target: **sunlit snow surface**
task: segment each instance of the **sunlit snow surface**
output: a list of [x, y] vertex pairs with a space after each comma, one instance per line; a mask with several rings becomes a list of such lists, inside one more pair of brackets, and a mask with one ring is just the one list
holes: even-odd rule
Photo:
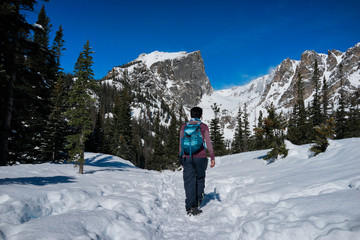
[[85, 167], [85, 174], [80, 176], [71, 164], [56, 164], [20, 165], [8, 167], [0, 167], [0, 239], [75, 239], [79, 240], [94, 239], [223, 239], [275, 239], [279, 240], [312, 239], [360, 239], [360, 138], [332, 141], [327, 152], [311, 158], [308, 150], [311, 145], [295, 146], [288, 142], [289, 156], [268, 165], [261, 158], [268, 151], [258, 151], [216, 158], [216, 166], [207, 170], [205, 197], [202, 208], [203, 213], [195, 218], [185, 215], [182, 171], [162, 173], [135, 168], [130, 162], [112, 156], [87, 152], [88, 162]]

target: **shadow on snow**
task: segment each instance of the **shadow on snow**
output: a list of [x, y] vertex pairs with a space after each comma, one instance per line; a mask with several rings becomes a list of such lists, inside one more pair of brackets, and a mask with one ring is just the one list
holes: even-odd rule
[[[113, 156], [105, 156], [101, 154], [99, 154], [97, 155], [87, 159], [85, 165], [90, 166], [100, 167], [113, 168], [121, 169], [126, 168], [137, 168], [133, 166], [132, 165], [115, 160]], [[107, 169], [107, 171], [116, 171], [116, 169]], [[91, 172], [86, 172], [89, 173]]]
[[[43, 186], [51, 184], [70, 183], [76, 179], [75, 177], [63, 176], [51, 176], [47, 177], [30, 177], [8, 178], [0, 179], [0, 185], [15, 184], [28, 185], [32, 185]], [[104, 169], [98, 170], [93, 170], [85, 171], [85, 173], [90, 174], [101, 171], [126, 171], [125, 168], [137, 168], [129, 164], [115, 160], [112, 156], [106, 156], [99, 154], [95, 156], [87, 159], [85, 165], [90, 166], [100, 167], [104, 167]]]
[[216, 188], [213, 189], [215, 190], [211, 193], [205, 194], [201, 206], [202, 207], [206, 206], [209, 202], [213, 200], [218, 200], [216, 201], [221, 202], [221, 199], [219, 193], [216, 192]]
[[75, 177], [61, 176], [52, 176], [50, 177], [32, 177], [14, 178], [10, 178], [0, 179], [0, 185], [14, 184], [29, 185], [45, 186], [46, 185], [52, 184], [69, 183], [74, 182]]

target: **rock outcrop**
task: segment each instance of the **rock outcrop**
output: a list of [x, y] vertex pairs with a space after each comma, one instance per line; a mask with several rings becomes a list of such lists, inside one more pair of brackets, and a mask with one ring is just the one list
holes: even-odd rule
[[148, 54], [142, 54], [135, 60], [123, 66], [113, 68], [104, 79], [112, 79], [116, 81], [120, 81], [125, 79], [133, 85], [141, 90], [148, 91], [156, 98], [164, 100], [168, 104], [173, 102], [179, 105], [183, 105], [189, 107], [197, 105], [201, 100], [204, 94], [210, 95], [214, 91], [205, 72], [204, 63], [199, 50], [191, 53], [182, 52], [176, 53], [155, 52]]
[[313, 51], [305, 51], [301, 56], [300, 61], [286, 59], [270, 74], [266, 80], [268, 83], [266, 89], [262, 94], [262, 101], [258, 105], [263, 105], [267, 102], [272, 102], [277, 103], [277, 108], [287, 108], [292, 107], [295, 101], [296, 83], [299, 74], [301, 74], [304, 84], [304, 99], [309, 102], [312, 98], [315, 88], [315, 86], [312, 80], [314, 73], [315, 61], [317, 61], [319, 73], [320, 89], [321, 89], [323, 80], [325, 77], [330, 90], [330, 97], [334, 98], [339, 88], [341, 79], [345, 86], [349, 93], [350, 93], [360, 87], [360, 43], [349, 49], [344, 53], [336, 50], [328, 51], [328, 54], [320, 54]]
[[[226, 113], [233, 118], [228, 118], [227, 115], [222, 115], [221, 119], [228, 119], [221, 124], [227, 128], [231, 129], [239, 107], [243, 107], [246, 102], [250, 122], [255, 123], [260, 111], [266, 113], [266, 107], [273, 103], [276, 108], [280, 111], [287, 112], [292, 109], [296, 100], [296, 84], [299, 73], [302, 77], [304, 85], [304, 98], [306, 106], [312, 101], [315, 90], [315, 86], [312, 79], [314, 74], [315, 61], [317, 61], [319, 73], [319, 88], [322, 89], [324, 77], [329, 89], [329, 99], [335, 109], [337, 108], [341, 80], [343, 83], [346, 94], [351, 95], [360, 88], [360, 42], [343, 53], [337, 50], [332, 50], [325, 54], [318, 53], [314, 51], [305, 51], [301, 56], [300, 60], [296, 60], [286, 59], [267, 75], [254, 80], [245, 86], [241, 86], [215, 92], [219, 94], [227, 100], [238, 103], [236, 107], [229, 108], [229, 104], [219, 106], [221, 110], [226, 109]], [[228, 135], [231, 136], [231, 131], [228, 131]]]

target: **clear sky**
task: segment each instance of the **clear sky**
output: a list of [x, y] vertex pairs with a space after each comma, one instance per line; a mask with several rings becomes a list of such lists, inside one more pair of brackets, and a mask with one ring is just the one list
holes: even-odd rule
[[114, 67], [130, 62], [141, 54], [156, 51], [172, 52], [183, 51], [190, 52], [200, 50], [204, 60], [205, 70], [213, 87], [217, 90], [245, 84], [254, 79], [266, 74], [288, 57], [299, 61], [304, 50], [314, 50], [322, 54], [333, 49], [345, 51], [360, 41], [360, 0], [312, 0], [292, 1], [282, 0], [274, 1], [210, 0], [178, 0], [174, 1], [146, 0], [52, 0], [45, 2], [39, 0], [34, 13], [27, 13], [29, 22], [35, 22], [41, 7], [45, 3], [45, 10], [53, 25], [52, 30], [51, 43], [60, 23], [64, 30], [65, 50], [61, 59], [61, 63], [66, 72], [73, 72], [75, 63], [87, 40], [95, 52], [93, 69], [96, 79], [100, 79]]

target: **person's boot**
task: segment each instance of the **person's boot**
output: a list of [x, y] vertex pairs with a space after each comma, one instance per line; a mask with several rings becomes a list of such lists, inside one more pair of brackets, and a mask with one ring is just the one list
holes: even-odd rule
[[194, 207], [190, 208], [188, 211], [187, 209], [187, 214], [191, 216], [191, 215], [196, 216], [194, 215], [198, 215], [203, 212], [201, 211], [203, 210], [201, 210], [196, 207]]

